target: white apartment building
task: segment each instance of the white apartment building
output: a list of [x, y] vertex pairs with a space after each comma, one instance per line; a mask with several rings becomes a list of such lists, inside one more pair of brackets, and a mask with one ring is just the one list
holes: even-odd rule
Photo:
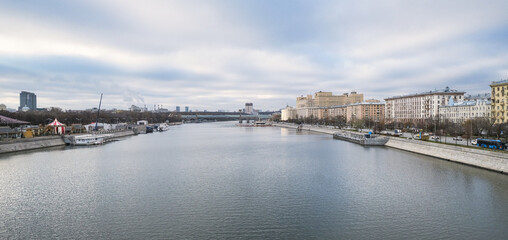
[[461, 123], [468, 119], [477, 118], [490, 118], [491, 114], [491, 102], [487, 100], [478, 100], [476, 101], [466, 101], [462, 102], [454, 103], [453, 102], [448, 105], [444, 106], [440, 106], [440, 119], [443, 120], [447, 119], [456, 123]]
[[297, 117], [297, 112], [295, 108], [288, 106], [286, 108], [281, 110], [281, 121], [288, 121], [290, 119], [296, 119]]
[[443, 106], [448, 105], [449, 100], [451, 99], [455, 102], [460, 102], [464, 100], [464, 93], [456, 90], [451, 90], [448, 86], [445, 89], [408, 95], [391, 97], [385, 99], [386, 104], [385, 107], [385, 118], [387, 121], [406, 122], [421, 122], [427, 119], [437, 119], [439, 116], [439, 106]]

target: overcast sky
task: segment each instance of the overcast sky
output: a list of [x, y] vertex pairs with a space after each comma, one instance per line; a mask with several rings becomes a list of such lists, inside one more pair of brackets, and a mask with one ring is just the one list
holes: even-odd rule
[[384, 98], [396, 95], [420, 92], [447, 87], [472, 93], [490, 92], [490, 82], [508, 78], [508, 1], [426, 0], [327, 1], [227, 0], [180, 1], [158, 0], [129, 1], [125, 0], [41, 1], [0, 0], [0, 102], [13, 109], [19, 106], [19, 92], [25, 90], [37, 93], [39, 107], [57, 106], [66, 109], [84, 109], [98, 106], [100, 93], [104, 93], [103, 107], [126, 109], [132, 104], [152, 108], [155, 103], [171, 110], [178, 106], [201, 110], [236, 110], [243, 107], [245, 102], [253, 102], [256, 109], [275, 110], [295, 103], [295, 97], [319, 91], [331, 91], [337, 94], [353, 91], [364, 93], [366, 98]]

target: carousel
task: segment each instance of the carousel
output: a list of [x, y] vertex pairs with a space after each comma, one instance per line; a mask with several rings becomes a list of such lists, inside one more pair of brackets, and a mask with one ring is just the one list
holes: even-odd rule
[[45, 132], [49, 133], [50, 131], [52, 134], [61, 135], [65, 134], [65, 124], [63, 124], [60, 122], [55, 118], [55, 120], [46, 126], [46, 128]]

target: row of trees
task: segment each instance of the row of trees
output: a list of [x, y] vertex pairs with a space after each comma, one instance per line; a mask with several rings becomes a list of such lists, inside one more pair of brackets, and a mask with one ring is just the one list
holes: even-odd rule
[[385, 129], [385, 124], [384, 120], [379, 120], [366, 118], [362, 119], [354, 119], [348, 122], [345, 116], [339, 116], [329, 117], [321, 119], [315, 117], [312, 115], [308, 117], [302, 117], [288, 120], [288, 122], [299, 124], [316, 124], [323, 125], [334, 126], [341, 129], [346, 127], [350, 127], [359, 129], [363, 129], [367, 128], [372, 129], [377, 132]]
[[[17, 112], [0, 111], [0, 115], [25, 121], [35, 125], [44, 125], [49, 123], [56, 118], [61, 122], [67, 125], [76, 124], [89, 124], [97, 120], [97, 112], [83, 111], [69, 111], [65, 112], [55, 108], [48, 111], [39, 111]], [[165, 113], [145, 112], [119, 111], [101, 111], [99, 115], [99, 122], [106, 123], [120, 123], [122, 122], [133, 123], [140, 120], [146, 120], [152, 123], [157, 123], [169, 121], [170, 122], [179, 122], [182, 120], [181, 115], [177, 115]]]
[[461, 136], [465, 138], [475, 138], [479, 137], [503, 139], [508, 142], [508, 123], [499, 124], [495, 124], [492, 119], [486, 117], [469, 119], [461, 123], [456, 123], [446, 119], [442, 120], [434, 119], [427, 119], [423, 121], [415, 122], [408, 121], [404, 122], [398, 122], [392, 121], [387, 124], [384, 120], [364, 119], [354, 119], [348, 122], [345, 116], [338, 116], [319, 119], [311, 115], [312, 116], [298, 118], [287, 121], [298, 124], [314, 124], [334, 126], [338, 128], [350, 127], [360, 129], [368, 128], [378, 132], [389, 129], [389, 130], [400, 129], [404, 131], [417, 130], [421, 130], [424, 132], [431, 132], [441, 136]]

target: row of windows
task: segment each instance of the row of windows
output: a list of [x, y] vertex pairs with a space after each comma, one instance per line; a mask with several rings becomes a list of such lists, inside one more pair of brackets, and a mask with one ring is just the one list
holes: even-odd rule
[[500, 91], [505, 89], [508, 90], [508, 86], [504, 87], [502, 86], [500, 87], [494, 87], [493, 90], [495, 90]]

